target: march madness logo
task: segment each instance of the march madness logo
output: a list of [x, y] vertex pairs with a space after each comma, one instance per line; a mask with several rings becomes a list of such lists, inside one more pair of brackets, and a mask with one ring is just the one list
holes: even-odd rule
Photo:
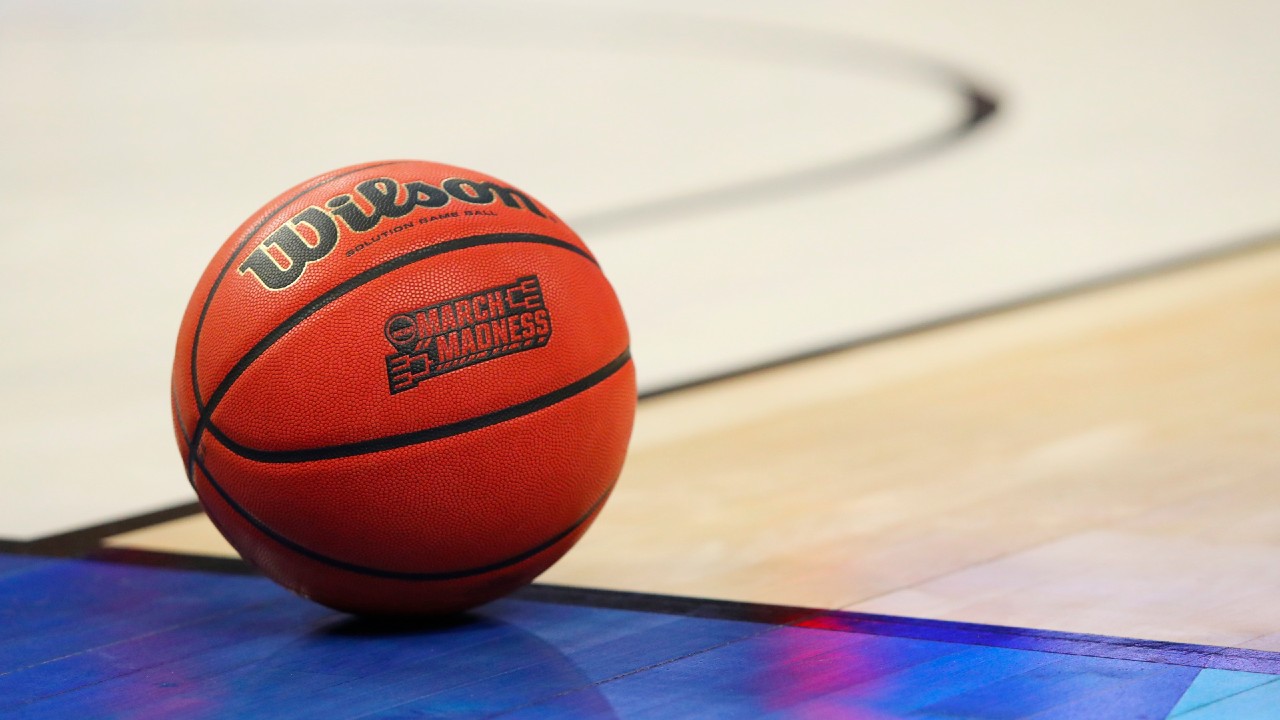
[[546, 345], [552, 333], [551, 319], [545, 304], [538, 276], [528, 276], [500, 286], [478, 291], [428, 306], [395, 314], [385, 322], [384, 336], [397, 351], [385, 357], [390, 391], [393, 394], [414, 388], [424, 380], [485, 361]]

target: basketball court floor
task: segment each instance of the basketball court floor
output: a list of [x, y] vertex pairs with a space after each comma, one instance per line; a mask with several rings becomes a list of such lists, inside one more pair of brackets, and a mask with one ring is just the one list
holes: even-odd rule
[[[0, 296], [0, 717], [333, 717], [1280, 718], [1280, 137], [1279, 8], [1270, 3], [740, 2], [373, 3], [123, 2], [0, 1], [0, 209], [4, 223]], [[247, 569], [199, 511], [172, 442], [168, 394], [174, 336], [190, 289], [216, 246], [261, 202], [299, 180], [341, 165], [402, 156], [470, 166], [522, 185], [562, 215], [594, 249], [626, 308], [642, 393], [631, 451], [617, 490], [585, 539], [531, 587], [450, 622], [404, 626], [355, 619], [303, 601]]]

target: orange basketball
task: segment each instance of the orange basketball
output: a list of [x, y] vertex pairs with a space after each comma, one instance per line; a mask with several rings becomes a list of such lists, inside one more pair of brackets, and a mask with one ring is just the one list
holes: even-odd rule
[[620, 474], [637, 400], [627, 329], [617, 299], [594, 257], [574, 232], [538, 200], [493, 177], [457, 167], [418, 161], [391, 161], [347, 167], [306, 181], [273, 200], [247, 220], [216, 253], [191, 296], [178, 337], [172, 387], [175, 428], [188, 476], [210, 518], [247, 561], [298, 594], [343, 611], [372, 614], [432, 614], [458, 611], [496, 598], [529, 582], [569, 550], [596, 517]]

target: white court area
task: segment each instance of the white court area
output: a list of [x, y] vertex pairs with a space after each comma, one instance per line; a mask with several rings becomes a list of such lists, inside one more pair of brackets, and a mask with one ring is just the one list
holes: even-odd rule
[[[5, 257], [0, 269], [0, 539], [29, 539], [191, 500], [171, 435], [167, 393], [173, 338], [190, 289], [214, 249], [254, 208], [293, 183], [334, 167], [381, 158], [423, 158], [474, 167], [524, 187], [577, 227], [596, 251], [628, 311], [642, 389], [654, 390], [1236, 243], [1280, 228], [1280, 73], [1280, 4], [1261, 2], [872, 2], [440, 2], [306, 3], [0, 0], [0, 209]], [[964, 79], [996, 96], [999, 111], [969, 134], [958, 131], [971, 108], [957, 84]]]

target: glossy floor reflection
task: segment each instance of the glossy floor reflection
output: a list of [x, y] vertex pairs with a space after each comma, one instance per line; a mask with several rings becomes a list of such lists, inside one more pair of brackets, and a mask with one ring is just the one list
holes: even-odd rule
[[0, 555], [0, 714], [23, 718], [393, 718], [501, 716], [543, 718], [577, 717], [1036, 718], [1264, 718], [1280, 705], [1280, 658], [1277, 654], [885, 617], [539, 587], [445, 625], [393, 626], [355, 619], [300, 600], [262, 578], [101, 562]]

